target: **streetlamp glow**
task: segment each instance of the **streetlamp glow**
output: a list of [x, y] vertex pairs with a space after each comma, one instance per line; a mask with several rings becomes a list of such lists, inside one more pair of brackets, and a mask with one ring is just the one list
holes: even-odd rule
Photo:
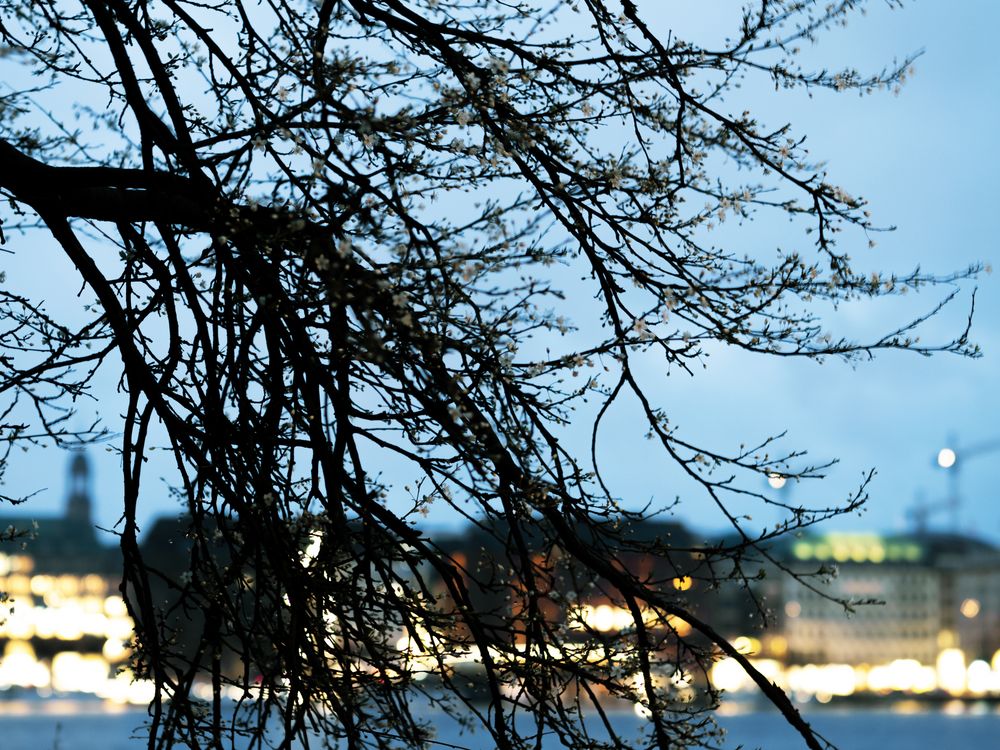
[[768, 484], [774, 489], [779, 490], [784, 487], [787, 481], [786, 477], [780, 474], [771, 472], [768, 476]]
[[960, 607], [960, 612], [965, 618], [972, 619], [976, 617], [980, 612], [981, 608], [980, 603], [977, 599], [971, 598], [967, 598], [962, 603]]
[[940, 467], [945, 469], [953, 467], [957, 460], [957, 456], [954, 450], [949, 448], [942, 448], [937, 455], [937, 462]]

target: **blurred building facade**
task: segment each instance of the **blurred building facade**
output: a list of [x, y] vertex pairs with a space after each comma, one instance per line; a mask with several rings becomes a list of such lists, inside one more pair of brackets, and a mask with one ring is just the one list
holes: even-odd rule
[[796, 540], [785, 548], [783, 558], [791, 570], [801, 574], [815, 573], [824, 567], [836, 571], [836, 576], [807, 578], [805, 583], [789, 576], [780, 576], [781, 590], [775, 626], [785, 639], [787, 650], [783, 658], [789, 663], [879, 664], [905, 659], [933, 665], [944, 649], [961, 649], [966, 660], [990, 659], [1000, 646], [1000, 551], [979, 540], [958, 534], [924, 532], [910, 535], [848, 534], [809, 535]]
[[107, 697], [124, 700], [136, 690], [129, 679], [118, 676], [119, 668], [127, 661], [133, 626], [118, 588], [121, 575], [120, 555], [116, 547], [102, 543], [91, 517], [90, 468], [85, 454], [78, 452], [71, 457], [64, 514], [27, 520], [22, 516], [0, 517], [5, 540], [0, 552], [0, 690], [32, 689], [44, 695], [48, 693], [97, 692]]
[[[760, 663], [780, 683], [796, 691], [795, 675], [833, 669], [858, 690], [925, 692], [932, 690], [1000, 694], [1000, 549], [969, 536], [923, 531], [911, 534], [803, 534], [775, 543], [764, 555], [742, 559], [740, 571], [718, 567], [727, 543], [697, 536], [677, 522], [655, 521], [631, 528], [617, 553], [622, 564], [658, 586]], [[90, 469], [84, 453], [71, 457], [64, 514], [25, 523], [23, 517], [0, 517], [0, 527], [11, 538], [23, 526], [26, 533], [0, 544], [0, 691], [91, 692], [113, 700], [144, 702], [149, 686], [135, 683], [126, 671], [133, 626], [118, 589], [121, 577], [120, 550], [97, 535], [91, 516]], [[631, 616], [604, 581], [569, 578], [585, 573], [559, 566], [559, 550], [525, 539], [548, 592], [546, 618], [562, 619], [571, 631], [612, 634], [631, 627]], [[481, 613], [495, 612], [497, 628], [508, 619], [513, 598], [504, 571], [510, 542], [503, 530], [473, 527], [460, 534], [436, 536], [435, 543], [465, 571], [494, 571], [487, 586], [468, 578], [470, 594]], [[159, 519], [143, 538], [143, 554], [170, 578], [179, 579], [190, 566], [184, 519]], [[656, 625], [681, 639], [693, 635], [690, 624], [675, 616]], [[197, 614], [167, 623], [183, 646], [185, 629], [202, 627]], [[636, 550], [673, 550], [654, 559]], [[162, 585], [156, 595], [162, 599], [170, 594]], [[827, 671], [813, 681], [828, 681]]]
[[[764, 554], [750, 553], [739, 561], [739, 569], [712, 564], [709, 576], [704, 562], [731, 544], [700, 539], [680, 525], [659, 522], [634, 532], [641, 538], [662, 538], [679, 551], [668, 560], [653, 562], [638, 555], [623, 554], [620, 558], [628, 567], [674, 597], [678, 604], [725, 636], [770, 679], [803, 699], [866, 692], [1000, 697], [1000, 549], [967, 535], [925, 531], [909, 534], [803, 534], [774, 543]], [[559, 609], [567, 624], [610, 635], [632, 628], [632, 617], [606, 584], [596, 579], [593, 586], [575, 587], [572, 602]], [[482, 555], [503, 561], [503, 534], [477, 532], [442, 540], [442, 547], [465, 567], [483, 570]], [[718, 688], [757, 690], [742, 668], [731, 659], [721, 658], [712, 674]], [[677, 617], [668, 626], [677, 636], [698, 638], [696, 631]], [[505, 597], [494, 591], [491, 607], [502, 608]]]

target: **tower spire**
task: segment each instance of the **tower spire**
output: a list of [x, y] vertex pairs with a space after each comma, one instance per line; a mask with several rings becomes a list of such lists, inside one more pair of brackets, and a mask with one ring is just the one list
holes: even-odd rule
[[69, 472], [68, 493], [66, 507], [66, 516], [67, 520], [90, 527], [91, 523], [90, 468], [86, 454], [82, 451], [76, 451], [70, 462]]

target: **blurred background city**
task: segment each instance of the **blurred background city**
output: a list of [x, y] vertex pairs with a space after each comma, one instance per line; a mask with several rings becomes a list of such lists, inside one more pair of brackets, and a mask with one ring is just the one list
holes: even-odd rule
[[[954, 526], [961, 500], [957, 479], [946, 502], [919, 504], [910, 507], [911, 528], [904, 532], [813, 532], [779, 538], [748, 572], [754, 580], [748, 587], [739, 579], [711, 587], [696, 573], [700, 556], [727, 540], [703, 535], [677, 521], [647, 521], [630, 532], [640, 537], [668, 539], [691, 562], [627, 557], [622, 562], [652, 577], [670, 580], [689, 608], [733, 643], [762, 673], [802, 703], [882, 697], [926, 700], [1000, 700], [1000, 548], [984, 538], [962, 533]], [[0, 699], [87, 696], [120, 705], [146, 705], [153, 686], [128, 670], [132, 627], [119, 587], [121, 561], [113, 536], [94, 529], [87, 455], [79, 451], [69, 456], [64, 512], [34, 519], [17, 542], [0, 552], [0, 591], [5, 592], [0, 622]], [[598, 586], [589, 597], [568, 601], [558, 614], [572, 629], [611, 636], [632, 626], [632, 616]], [[143, 553], [155, 569], [181, 579], [188, 564], [184, 517], [160, 517], [144, 532]], [[439, 532], [435, 541], [467, 570], [477, 569], [477, 556], [502, 555], [494, 536], [464, 528], [458, 533]], [[721, 653], [708, 678], [731, 699], [756, 696], [757, 688], [736, 660]], [[471, 653], [452, 656], [448, 667], [475, 677], [477, 657]], [[692, 675], [663, 675], [677, 692], [693, 691]], [[938, 460], [953, 473], [963, 458], [943, 448]], [[671, 618], [669, 625], [682, 638], [692, 629], [682, 618]], [[783, 490], [783, 477], [772, 476], [769, 481], [775, 491]], [[21, 518], [2, 518], [0, 527], [17, 527]], [[802, 582], [788, 573], [821, 573]], [[415, 648], [400, 632], [399, 650]], [[170, 599], [170, 590], [162, 586], [157, 595]], [[211, 684], [199, 687], [211, 699]]]

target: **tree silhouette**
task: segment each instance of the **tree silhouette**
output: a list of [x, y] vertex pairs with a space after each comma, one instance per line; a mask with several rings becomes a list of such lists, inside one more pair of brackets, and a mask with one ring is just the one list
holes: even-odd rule
[[[964, 278], [855, 272], [847, 253], [875, 231], [864, 202], [831, 183], [790, 127], [767, 128], [752, 111], [731, 112], [727, 103], [743, 78], [786, 88], [868, 92], [903, 82], [910, 60], [875, 74], [803, 69], [797, 51], [863, 4], [776, 0], [748, 4], [723, 46], [706, 49], [654, 24], [632, 3], [402, 0], [4, 1], [0, 21], [8, 86], [0, 101], [0, 175], [8, 246], [30, 254], [33, 238], [51, 235], [74, 266], [87, 292], [70, 324], [5, 284], [0, 301], [6, 444], [89, 437], [68, 431], [68, 413], [101, 366], [120, 367], [125, 403], [121, 432], [123, 589], [136, 623], [136, 671], [156, 681], [149, 746], [224, 747], [233, 733], [276, 746], [319, 735], [352, 748], [422, 745], [434, 739], [424, 707], [429, 703], [479, 727], [503, 750], [535, 746], [549, 733], [567, 747], [622, 746], [604, 707], [622, 699], [637, 703], [648, 720], [648, 746], [680, 747], [710, 738], [717, 696], [706, 673], [719, 654], [736, 659], [814, 749], [822, 745], [788, 700], [695, 611], [688, 586], [748, 581], [777, 536], [860, 506], [864, 483], [843, 504], [812, 508], [786, 504], [789, 520], [762, 534], [751, 531], [729, 501], [781, 504], [757, 489], [769, 474], [808, 480], [823, 471], [767, 440], [732, 455], [694, 444], [673, 428], [639, 368], [690, 371], [708, 350], [722, 345], [773, 356], [864, 358], [883, 348], [976, 354], [965, 333], [937, 347], [919, 343], [916, 330], [926, 317], [867, 342], [827, 334], [822, 317], [831, 305]], [[602, 419], [619, 400], [638, 407], [648, 436], [733, 526], [732, 541], [701, 548], [642, 530], [659, 509], [623, 509], [600, 471]], [[147, 453], [160, 440], [175, 458], [188, 547], [182, 572], [145, 558], [135, 523]], [[468, 521], [493, 552], [467, 554], [434, 542], [415, 521], [433, 503]], [[790, 249], [732, 248], [722, 224], [785, 215], [796, 233]], [[598, 591], [631, 621], [606, 632], [580, 614]], [[599, 739], [585, 715], [604, 723], [610, 738]], [[584, 424], [591, 450], [575, 447]]]

